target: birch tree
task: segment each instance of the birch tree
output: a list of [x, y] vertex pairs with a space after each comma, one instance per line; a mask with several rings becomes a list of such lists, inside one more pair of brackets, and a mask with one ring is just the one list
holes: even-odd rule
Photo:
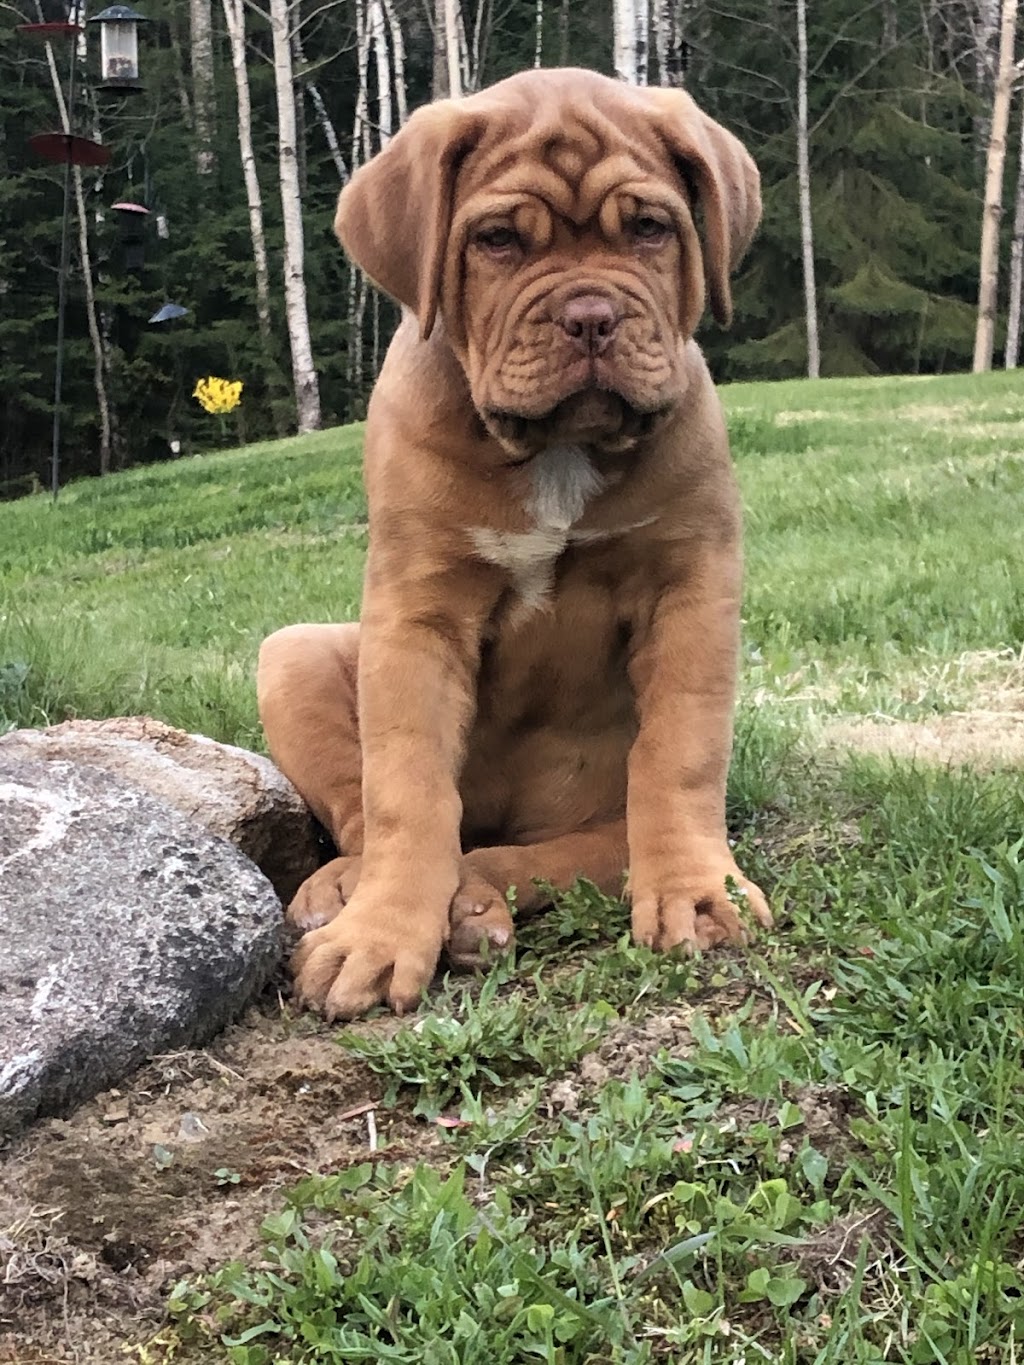
[[378, 114], [377, 125], [380, 148], [386, 146], [392, 134], [393, 128], [391, 64], [385, 26], [385, 15], [381, 0], [369, 0], [367, 21], [374, 54], [377, 83]]
[[637, 84], [637, 20], [635, 0], [613, 0], [613, 41], [614, 45], [613, 60], [615, 72], [619, 79], [631, 84]]
[[302, 434], [318, 429], [321, 424], [319, 386], [310, 337], [304, 269], [304, 243], [297, 156], [295, 98], [287, 0], [269, 0], [278, 120], [279, 175], [284, 235], [284, 294], [293, 372], [298, 432]]
[[1015, 71], [1014, 54], [1018, 0], [1003, 0], [1001, 18], [998, 66], [986, 161], [985, 195], [982, 224], [979, 275], [978, 311], [973, 362], [974, 373], [991, 370], [994, 345], [998, 276], [998, 243], [1002, 206], [1002, 194], [1008, 120]]
[[650, 20], [650, 0], [613, 0], [613, 33], [614, 49], [613, 58], [616, 75], [621, 79], [631, 84], [647, 85]]
[[444, 36], [449, 97], [456, 98], [463, 94], [462, 65], [459, 37], [460, 31], [460, 0], [443, 0]]
[[[371, 40], [371, 32], [366, 0], [355, 0], [356, 51], [357, 55], [357, 87], [350, 152], [350, 163], [353, 174], [370, 156], [369, 101], [369, 63]], [[363, 384], [363, 328], [367, 290], [365, 277], [354, 263], [350, 261], [348, 274], [346, 378], [351, 389], [361, 389]]]
[[657, 69], [657, 84], [666, 87], [679, 87], [683, 86], [682, 71], [682, 51], [681, 30], [682, 4], [677, 0], [654, 0], [653, 31]]
[[407, 86], [405, 68], [405, 45], [402, 27], [393, 0], [382, 0], [384, 10], [387, 20], [391, 43], [393, 74], [399, 128], [403, 125], [408, 117]]
[[1009, 297], [1006, 342], [1004, 356], [1004, 364], [1007, 369], [1015, 368], [1018, 363], [1020, 345], [1022, 298], [1022, 284], [1024, 280], [1024, 108], [1022, 108], [1015, 199], [1015, 208], [1010, 253]]
[[199, 175], [209, 175], [215, 167], [215, 154], [213, 143], [215, 119], [215, 89], [213, 55], [211, 0], [190, 0], [190, 51], [193, 86], [194, 123], [197, 142], [196, 164]]
[[797, 39], [798, 59], [797, 82], [797, 170], [806, 337], [807, 343], [807, 373], [809, 378], [818, 378], [820, 371], [820, 354], [814, 256], [809, 149], [808, 114], [808, 58], [806, 0], [797, 0]]
[[473, 26], [472, 40], [467, 56], [467, 90], [472, 91], [478, 90], [481, 85], [484, 60], [489, 41], [492, 15], [492, 0], [477, 0]]
[[634, 42], [636, 67], [636, 83], [643, 85], [648, 84], [649, 56], [649, 37], [650, 23], [649, 0], [633, 0], [635, 38]]
[[446, 8], [447, 0], [433, 0], [432, 21], [432, 83], [431, 87], [432, 99], [436, 100], [445, 97], [448, 93], [446, 26]]
[[246, 60], [245, 11], [243, 0], [222, 0], [236, 87], [238, 135], [241, 164], [246, 191], [256, 286], [256, 306], [258, 326], [268, 364], [273, 349], [272, 342], [269, 270], [265, 238], [262, 196], [253, 148], [251, 102]]
[[346, 184], [349, 178], [349, 172], [342, 153], [337, 132], [318, 84], [306, 74], [306, 62], [302, 41], [301, 26], [296, 26], [293, 31], [292, 42], [293, 54], [303, 73], [301, 83], [313, 107], [315, 117], [323, 135], [341, 184]]

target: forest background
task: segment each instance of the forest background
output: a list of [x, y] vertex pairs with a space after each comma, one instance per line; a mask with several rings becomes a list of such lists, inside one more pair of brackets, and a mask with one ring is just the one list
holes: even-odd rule
[[[586, 65], [635, 82], [685, 86], [705, 108], [742, 138], [762, 168], [765, 209], [762, 230], [737, 282], [735, 319], [728, 335], [706, 322], [700, 338], [717, 379], [945, 372], [1017, 362], [1024, 207], [1024, 148], [1013, 0], [458, 0], [142, 0], [141, 93], [115, 99], [98, 91], [96, 25], [77, 44], [81, 77], [72, 109], [61, 108], [70, 47], [57, 41], [52, 55], [18, 29], [21, 23], [96, 17], [66, 0], [0, 0], [0, 497], [17, 496], [49, 482], [63, 169], [37, 160], [28, 143], [34, 133], [70, 125], [111, 148], [110, 165], [73, 177], [61, 464], [64, 479], [359, 419], [397, 314], [345, 260], [330, 229], [338, 189], [421, 102], [473, 90], [529, 66]], [[242, 402], [228, 415], [209, 414], [193, 395], [198, 379], [211, 375], [243, 382]], [[171, 322], [150, 321], [167, 300], [189, 311]], [[991, 330], [979, 353], [979, 295]], [[149, 213], [116, 211], [118, 202], [136, 203]], [[981, 246], [986, 221], [995, 245]]]

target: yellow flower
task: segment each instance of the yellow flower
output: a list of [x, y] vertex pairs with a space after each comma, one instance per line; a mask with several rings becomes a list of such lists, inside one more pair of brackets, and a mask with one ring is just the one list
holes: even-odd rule
[[242, 381], [231, 381], [211, 376], [198, 380], [192, 396], [196, 398], [207, 413], [220, 414], [228, 413], [234, 410], [240, 402], [243, 385]]

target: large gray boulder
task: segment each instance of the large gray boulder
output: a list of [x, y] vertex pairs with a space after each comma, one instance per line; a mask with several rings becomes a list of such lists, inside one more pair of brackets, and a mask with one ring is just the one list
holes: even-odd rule
[[0, 1135], [10, 1133], [39, 1115], [59, 1114], [121, 1079], [151, 1054], [203, 1043], [236, 1015], [273, 970], [280, 957], [282, 914], [279, 898], [263, 874], [230, 843], [191, 823], [164, 802], [94, 767], [17, 759], [0, 748]]
[[320, 864], [315, 822], [299, 794], [272, 762], [257, 754], [176, 729], [150, 717], [120, 717], [107, 720], [75, 720], [42, 730], [22, 729], [0, 737], [0, 756], [81, 762], [106, 770], [155, 795], [212, 832], [231, 841], [265, 873], [285, 903], [289, 902], [303, 880]]

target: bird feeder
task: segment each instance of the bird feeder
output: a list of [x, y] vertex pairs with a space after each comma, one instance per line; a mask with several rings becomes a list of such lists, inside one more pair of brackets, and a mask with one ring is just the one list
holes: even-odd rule
[[128, 270], [141, 270], [145, 262], [145, 238], [146, 222], [150, 210], [143, 205], [127, 201], [120, 201], [111, 205], [119, 220], [119, 234], [123, 250], [124, 267]]
[[167, 302], [149, 319], [149, 323], [156, 324], [174, 320], [187, 315], [189, 310], [173, 302]]
[[129, 93], [143, 89], [139, 77], [138, 36], [138, 23], [147, 22], [147, 18], [123, 3], [110, 6], [89, 20], [90, 24], [100, 24], [101, 42], [100, 68], [101, 80], [98, 88], [104, 91]]

